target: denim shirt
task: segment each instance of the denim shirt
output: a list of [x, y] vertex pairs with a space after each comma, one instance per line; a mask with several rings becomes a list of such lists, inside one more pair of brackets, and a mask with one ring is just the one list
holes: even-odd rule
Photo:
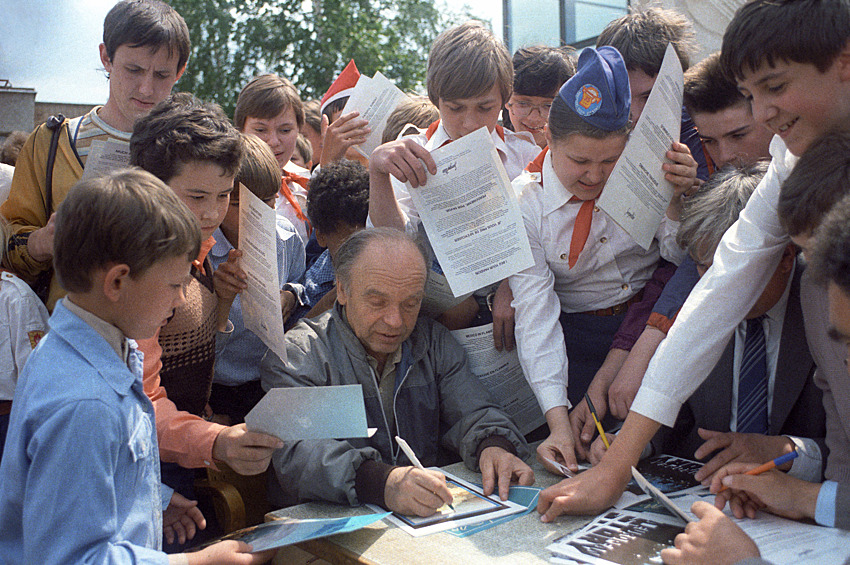
[[127, 365], [103, 337], [59, 301], [49, 322], [51, 329], [31, 355], [21, 375], [15, 397], [0, 476], [0, 557], [12, 563], [167, 563], [167, 556], [159, 551], [162, 543], [162, 503], [160, 489], [159, 459], [153, 408], [142, 387], [142, 356], [132, 344]]
[[[237, 295], [231, 307], [229, 318], [234, 328], [230, 334], [218, 333], [216, 337], [216, 358], [213, 382], [229, 386], [235, 386], [254, 380], [259, 380], [259, 364], [268, 347], [252, 332], [245, 328], [241, 306], [241, 296]], [[302, 282], [305, 270], [305, 253], [304, 246], [291, 223], [285, 218], [278, 216], [277, 231], [277, 260], [279, 283], [282, 289], [285, 285], [296, 294], [299, 303], [303, 303], [304, 298]], [[226, 261], [230, 250], [234, 248], [219, 228], [213, 236], [216, 242], [210, 252], [209, 258], [214, 270]]]

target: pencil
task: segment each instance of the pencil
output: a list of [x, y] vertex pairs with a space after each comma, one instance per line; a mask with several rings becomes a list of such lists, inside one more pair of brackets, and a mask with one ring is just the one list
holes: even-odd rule
[[585, 393], [585, 399], [597, 429], [604, 444], [607, 450], [610, 448], [610, 444], [608, 440], [601, 424], [598, 418], [596, 411], [588, 393]]
[[[798, 452], [795, 450], [765, 463], [746, 472], [744, 474], [752, 476], [756, 476], [782, 465], [793, 460], [798, 456]], [[728, 487], [724, 485], [718, 492], [722, 492], [728, 489]]]
[[[415, 467], [421, 470], [426, 470], [422, 464], [409, 445], [404, 439], [399, 436], [395, 436], [395, 440], [401, 449]], [[448, 505], [451, 510], [455, 511], [454, 507], [450, 502]]]

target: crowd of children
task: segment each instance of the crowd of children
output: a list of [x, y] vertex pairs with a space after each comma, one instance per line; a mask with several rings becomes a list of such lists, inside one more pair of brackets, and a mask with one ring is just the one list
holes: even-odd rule
[[[672, 10], [647, 7], [612, 21], [588, 49], [521, 47], [514, 55], [479, 21], [445, 30], [433, 44], [427, 62], [426, 96], [409, 95], [388, 118], [380, 146], [367, 157], [356, 150], [372, 132], [369, 121], [344, 106], [360, 74], [351, 60], [321, 100], [302, 101], [295, 84], [274, 74], [257, 75], [239, 92], [232, 122], [218, 106], [172, 90], [188, 64], [191, 38], [182, 16], [161, 0], [120, 0], [105, 18], [100, 57], [109, 79], [109, 99], [81, 117], [43, 123], [23, 142], [2, 207], [0, 385], [0, 557], [13, 563], [99, 562], [258, 563], [271, 558], [239, 542], [220, 542], [195, 553], [178, 553], [208, 522], [194, 500], [195, 469], [226, 467], [247, 476], [274, 468], [283, 490], [320, 479], [285, 476], [292, 469], [316, 469], [322, 450], [341, 456], [338, 446], [297, 446], [247, 428], [243, 419], [270, 387], [323, 380], [279, 359], [245, 324], [241, 293], [248, 287], [239, 228], [240, 194], [255, 196], [276, 211], [275, 234], [282, 320], [299, 359], [341, 352], [304, 350], [305, 336], [332, 320], [328, 333], [346, 336], [345, 352], [374, 379], [387, 439], [412, 417], [395, 411], [393, 392], [406, 382], [410, 347], [423, 356], [419, 334], [425, 326], [437, 352], [461, 356], [452, 369], [468, 370], [465, 356], [445, 331], [493, 322], [493, 349], [514, 350], [547, 423], [527, 436], [548, 470], [588, 459], [594, 467], [542, 491], [537, 507], [545, 523], [563, 514], [603, 512], [620, 496], [638, 459], [660, 451], [706, 461], [695, 477], [717, 493], [716, 508], [699, 503], [692, 509], [698, 518], [663, 556], [668, 563], [734, 563], [758, 556], [758, 549], [718, 508], [753, 518], [760, 509], [833, 527], [850, 528], [850, 381], [846, 367], [850, 330], [850, 72], [850, 5], [844, 0], [751, 0], [736, 12], [724, 35], [722, 50], [690, 66], [694, 35], [688, 19]], [[430, 152], [485, 127], [517, 198], [534, 264], [489, 287], [449, 300], [436, 289], [444, 276], [409, 192], [426, 190], [437, 165]], [[681, 136], [668, 147], [660, 171], [674, 193], [648, 248], [640, 245], [597, 204], [658, 77], [668, 43], [673, 45], [685, 75]], [[508, 433], [450, 439], [469, 466], [488, 461], [484, 482], [493, 490], [493, 470], [509, 461], [514, 477], [527, 484], [534, 475], [517, 457], [526, 447], [494, 397], [435, 375], [441, 391], [466, 389]], [[433, 505], [400, 499], [395, 448], [366, 441], [351, 464], [347, 501], [368, 500], [432, 513]], [[399, 256], [417, 272], [396, 272], [370, 255], [378, 281], [352, 280], [351, 267], [369, 245], [406, 248]], [[127, 166], [102, 175], [86, 174], [87, 161], [109, 142], [130, 145]], [[757, 477], [742, 473], [791, 450], [799, 454], [792, 464]], [[596, 436], [586, 395], [607, 425], [623, 421], [605, 440]], [[428, 413], [452, 406], [445, 418], [461, 421], [461, 398], [442, 398]], [[396, 309], [378, 288], [415, 289]], [[445, 482], [429, 491], [445, 502]], [[312, 483], [309, 495], [334, 490]]]

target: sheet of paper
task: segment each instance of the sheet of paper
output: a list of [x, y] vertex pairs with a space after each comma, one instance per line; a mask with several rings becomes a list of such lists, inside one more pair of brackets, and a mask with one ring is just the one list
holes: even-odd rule
[[682, 523], [686, 524], [690, 521], [696, 521], [696, 517], [691, 513], [680, 508], [669, 499], [666, 495], [653, 485], [634, 467], [631, 468], [632, 475], [638, 485], [658, 503], [675, 516], [681, 519]]
[[239, 248], [243, 253], [241, 264], [248, 277], [247, 287], [241, 294], [243, 320], [246, 328], [254, 333], [286, 364], [287, 359], [284, 341], [284, 328], [281, 310], [280, 285], [277, 261], [276, 222], [275, 210], [263, 202], [240, 183], [239, 232]]
[[[808, 563], [820, 565], [842, 565], [850, 555], [850, 532], [834, 528], [827, 528], [784, 518], [765, 512], [759, 512], [755, 519], [737, 519], [732, 516], [728, 505], [723, 511], [750, 536], [758, 547], [763, 558], [774, 563]], [[713, 504], [715, 495], [705, 494], [672, 495], [669, 500], [682, 511], [689, 511], [694, 502], [701, 500]]]
[[266, 433], [287, 441], [322, 439], [341, 439], [370, 436], [367, 424], [361, 384], [352, 385], [278, 388], [271, 389], [246, 416], [245, 420], [248, 430]]
[[573, 559], [583, 562], [602, 565], [656, 565], [661, 563], [660, 554], [661, 550], [672, 545], [676, 535], [684, 531], [684, 526], [671, 524], [654, 516], [616, 510], [609, 510], [598, 517], [586, 526], [556, 540], [546, 548], [562, 559]]
[[389, 116], [399, 104], [407, 95], [395, 86], [392, 82], [378, 71], [373, 78], [361, 75], [346, 104], [343, 113], [358, 111], [361, 118], [368, 120], [371, 132], [364, 143], [356, 147], [360, 153], [369, 158], [371, 154], [381, 143], [382, 135]]
[[480, 488], [449, 473], [442, 469], [431, 468], [444, 474], [453, 499], [454, 511], [447, 505], [440, 507], [434, 515], [425, 518], [394, 513], [386, 519], [416, 538], [422, 536], [450, 529], [478, 524], [491, 520], [522, 512], [528, 508], [509, 500], [501, 501], [497, 494], [486, 497]]
[[622, 154], [616, 164], [598, 201], [598, 205], [643, 248], [648, 249], [656, 233], [674, 193], [673, 185], [665, 179], [662, 165], [666, 160], [665, 155], [674, 140], [678, 141], [680, 137], [683, 82], [683, 74], [680, 62], [672, 46], [668, 44], [667, 50], [654, 86], [641, 115]]
[[519, 428], [524, 436], [544, 424], [545, 420], [535, 396], [522, 372], [516, 348], [512, 352], [495, 350], [493, 335], [493, 323], [481, 326], [453, 331], [451, 333], [464, 348], [469, 356], [471, 370], [492, 394]]
[[293, 519], [272, 521], [242, 529], [226, 535], [189, 550], [191, 552], [197, 551], [224, 540], [235, 540], [244, 542], [251, 545], [252, 552], [259, 552], [326, 536], [358, 530], [389, 516], [391, 512], [383, 512], [373, 514], [341, 518], [300, 520]]
[[459, 296], [497, 282], [532, 265], [533, 259], [516, 197], [487, 129], [482, 128], [431, 152], [437, 166], [437, 175], [429, 175], [425, 185], [416, 189], [407, 187], [422, 221], [431, 244], [455, 296]]
[[91, 178], [97, 178], [117, 169], [128, 167], [130, 162], [130, 157], [129, 142], [111, 139], [106, 141], [98, 140], [92, 142], [86, 161], [83, 174], [80, 180], [87, 180]]

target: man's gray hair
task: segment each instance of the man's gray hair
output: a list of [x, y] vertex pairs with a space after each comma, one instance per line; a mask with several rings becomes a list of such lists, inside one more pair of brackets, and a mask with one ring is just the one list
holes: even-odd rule
[[760, 161], [745, 167], [727, 166], [719, 170], [693, 195], [685, 199], [677, 241], [694, 258], [701, 258], [707, 252], [713, 254], [723, 235], [734, 223], [768, 168], [768, 162]]
[[347, 287], [349, 286], [351, 270], [356, 260], [370, 243], [379, 241], [389, 243], [396, 247], [404, 245], [410, 245], [416, 249], [422, 257], [427, 277], [429, 261], [429, 255], [420, 239], [398, 229], [384, 227], [362, 229], [351, 235], [340, 247], [333, 262], [337, 280]]

